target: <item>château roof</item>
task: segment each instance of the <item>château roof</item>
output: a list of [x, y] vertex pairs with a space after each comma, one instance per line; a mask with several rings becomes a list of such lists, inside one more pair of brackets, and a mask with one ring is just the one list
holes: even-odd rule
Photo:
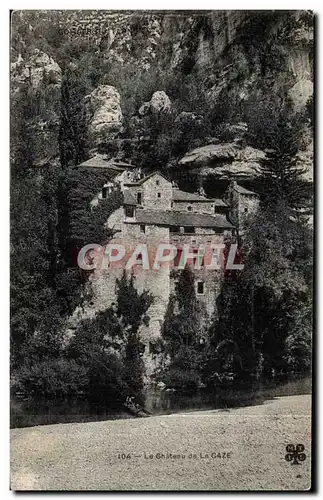
[[149, 174], [141, 179], [135, 182], [124, 183], [126, 184], [124, 185], [131, 186], [136, 186], [141, 185], [146, 182], [146, 181], [152, 177], [157, 174], [164, 178], [167, 182], [171, 182], [159, 171], [154, 171]]
[[203, 196], [193, 193], [186, 192], [178, 189], [174, 189], [173, 192], [173, 201], [182, 202], [190, 201], [191, 202], [210, 202], [216, 204], [216, 206], [227, 206], [226, 203], [221, 200], [222, 199], [207, 198]]
[[166, 226], [187, 227], [221, 228], [223, 229], [227, 228], [230, 229], [234, 227], [226, 218], [225, 216], [221, 214], [211, 215], [207, 214], [189, 213], [170, 211], [149, 210], [141, 209], [137, 209], [136, 214], [136, 221], [127, 221], [128, 223]]

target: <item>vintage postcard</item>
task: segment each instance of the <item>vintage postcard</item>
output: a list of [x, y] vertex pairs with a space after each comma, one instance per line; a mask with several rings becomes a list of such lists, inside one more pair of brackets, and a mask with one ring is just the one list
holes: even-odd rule
[[11, 489], [15, 491], [306, 491], [312, 488], [312, 383], [314, 182], [313, 177], [313, 115], [314, 17], [312, 11], [179, 11], [20, 10], [11, 12], [10, 28], [11, 80], [11, 346]]

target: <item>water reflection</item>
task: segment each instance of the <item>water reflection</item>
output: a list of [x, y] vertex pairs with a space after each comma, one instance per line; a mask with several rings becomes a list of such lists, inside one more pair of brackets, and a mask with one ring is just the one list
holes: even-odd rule
[[311, 378], [307, 377], [302, 379], [286, 381], [279, 383], [259, 383], [253, 387], [245, 388], [241, 387], [238, 389], [233, 388], [219, 390], [214, 393], [210, 393], [206, 390], [202, 390], [197, 393], [189, 394], [181, 394], [154, 386], [146, 387], [145, 396], [145, 408], [150, 412], [154, 414], [166, 414], [185, 411], [231, 408], [242, 406], [260, 404], [269, 399], [277, 397], [305, 394], [311, 394]]
[[[265, 401], [276, 397], [306, 394], [311, 394], [311, 376], [301, 379], [269, 384], [259, 384], [255, 387], [247, 388], [220, 390], [211, 394], [204, 390], [191, 394], [181, 394], [153, 386], [147, 387], [144, 394], [144, 408], [154, 415], [199, 410], [235, 408], [235, 407], [261, 404]], [[75, 422], [88, 422], [134, 417], [125, 411], [121, 410], [102, 407], [91, 407], [87, 402], [69, 401], [33, 404], [26, 402], [11, 400], [11, 428]]]

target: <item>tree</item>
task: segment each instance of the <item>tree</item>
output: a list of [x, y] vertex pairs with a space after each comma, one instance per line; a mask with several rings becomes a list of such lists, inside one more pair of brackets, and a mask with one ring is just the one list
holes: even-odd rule
[[142, 323], [148, 325], [149, 319], [146, 313], [153, 301], [152, 295], [145, 291], [140, 295], [134, 285], [134, 278], [133, 274], [128, 278], [125, 271], [121, 278], [117, 283], [118, 288], [117, 297], [117, 313], [125, 333], [124, 375], [127, 386], [132, 395], [138, 395], [143, 387], [144, 364], [142, 358], [143, 346], [140, 340], [139, 329]]
[[168, 347], [167, 348], [174, 359], [182, 346], [190, 347], [198, 343], [199, 335], [201, 328], [202, 317], [203, 311], [196, 297], [195, 288], [195, 280], [193, 270], [187, 265], [183, 270], [178, 272], [178, 280], [175, 293], [169, 300], [168, 308], [162, 330], [162, 334]]
[[57, 178], [55, 168], [48, 167], [42, 175], [38, 172], [29, 173], [24, 179], [15, 179], [12, 189], [11, 205], [11, 351], [13, 364], [29, 358], [38, 359], [48, 355], [54, 356], [58, 354], [60, 347], [62, 328], [61, 312], [55, 289], [55, 280], [57, 256], [56, 219], [57, 215], [55, 194], [56, 190]]
[[194, 273], [190, 267], [186, 266], [182, 271], [178, 272], [178, 281], [176, 287], [175, 294], [170, 296], [167, 310], [162, 328], [162, 337], [164, 341], [164, 356], [170, 359], [170, 363], [164, 371], [164, 380], [167, 385], [171, 387], [175, 387], [180, 390], [191, 390], [195, 389], [199, 386], [203, 357], [203, 352], [204, 344], [200, 342], [203, 324], [205, 319], [205, 309], [196, 298]]
[[295, 120], [291, 120], [290, 115], [284, 108], [281, 112], [273, 131], [271, 148], [267, 151], [266, 158], [261, 161], [261, 181], [265, 203], [284, 203], [286, 207], [295, 208], [303, 208], [308, 201], [310, 192], [308, 184], [304, 181], [303, 176], [306, 170], [301, 168], [297, 164], [297, 154], [299, 150], [302, 132], [304, 128], [302, 122], [295, 123]]
[[73, 70], [68, 68], [63, 76], [61, 90], [60, 130], [59, 136], [60, 152], [60, 160], [63, 168], [72, 165], [78, 165], [84, 159], [86, 151], [86, 120], [85, 109], [83, 100], [86, 92], [86, 86], [80, 74]]
[[[275, 374], [285, 374], [290, 371], [286, 363], [288, 356], [288, 346], [293, 345], [293, 339], [302, 335], [309, 339], [309, 321], [300, 322], [297, 318], [298, 314], [308, 317], [308, 304], [311, 300], [312, 291], [312, 242], [311, 229], [299, 220], [287, 216], [288, 212], [285, 205], [281, 204], [271, 205], [259, 210], [257, 215], [250, 226], [243, 243], [243, 249], [245, 257], [245, 267], [242, 274], [243, 281], [251, 287], [254, 304], [254, 334], [263, 355], [263, 372], [268, 376]], [[304, 358], [304, 362], [308, 367], [308, 363]], [[300, 334], [301, 324], [303, 329]]]

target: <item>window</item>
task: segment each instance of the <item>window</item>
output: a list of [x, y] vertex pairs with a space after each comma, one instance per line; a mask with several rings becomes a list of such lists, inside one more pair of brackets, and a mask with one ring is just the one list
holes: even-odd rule
[[187, 209], [188, 211], [192, 211], [192, 206], [188, 206]]
[[157, 194], [158, 198], [161, 198], [161, 193], [159, 191]]
[[102, 189], [102, 198], [105, 199], [107, 198], [107, 188], [105, 185]]
[[204, 282], [202, 281], [198, 281], [197, 284], [197, 294], [199, 295], [203, 295], [204, 293]]
[[137, 202], [140, 206], [142, 202], [142, 193], [138, 192], [140, 193], [137, 193]]
[[171, 226], [170, 228], [170, 232], [173, 233], [179, 233], [180, 231], [180, 227], [178, 226]]
[[145, 233], [145, 226], [146, 225], [142, 224], [140, 226], [140, 231], [143, 233]]
[[188, 227], [184, 227], [184, 233], [195, 233], [195, 228], [190, 226], [186, 226]]
[[244, 209], [245, 214], [246, 213], [248, 213], [248, 209], [246, 206]]
[[125, 216], [128, 217], [133, 218], [134, 216], [134, 207], [132, 206], [126, 206], [125, 209]]
[[156, 185], [159, 186], [160, 182], [159, 180], [156, 180]]
[[177, 267], [178, 267], [181, 259], [182, 253], [182, 248], [177, 248], [177, 252], [175, 257], [174, 260], [174, 266]]

